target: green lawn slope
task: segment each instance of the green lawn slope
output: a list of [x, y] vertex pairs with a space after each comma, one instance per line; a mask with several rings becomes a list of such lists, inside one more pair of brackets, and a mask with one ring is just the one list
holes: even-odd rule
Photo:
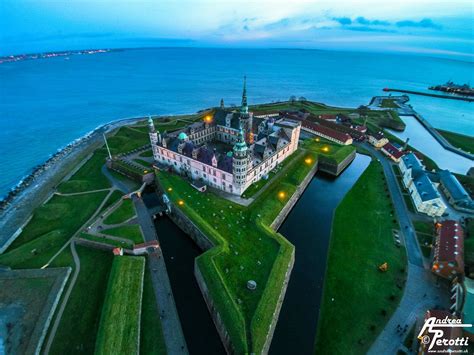
[[96, 343], [95, 354], [138, 354], [140, 346], [140, 330], [143, 284], [145, 260], [143, 257], [120, 256], [122, 257], [115, 257], [113, 263], [101, 316], [99, 330]]
[[468, 152], [474, 153], [474, 137], [453, 132], [439, 129], [436, 130], [449, 142], [454, 146]]
[[[112, 253], [84, 247], [80, 246], [76, 246], [81, 265], [79, 275], [68, 301], [49, 353], [53, 355], [74, 354], [90, 354], [94, 353], [97, 332], [99, 327], [100, 316], [107, 288], [107, 281], [108, 281], [113, 259]], [[70, 259], [63, 263], [56, 259], [54, 266], [73, 266], [74, 262]], [[69, 249], [62, 253], [70, 254]]]
[[[317, 161], [320, 151], [315, 146], [309, 145], [293, 155], [287, 166], [271, 181], [266, 185], [265, 189], [249, 207], [244, 207], [219, 197], [211, 192], [199, 193], [180, 177], [163, 171], [157, 171], [157, 181], [167, 193], [176, 207], [181, 209], [213, 242], [215, 247], [198, 257], [196, 261], [216, 307], [225, 325], [236, 353], [260, 353], [264, 346], [281, 291], [294, 248], [284, 237], [270, 229], [271, 224], [305, 177]], [[247, 280], [255, 280], [258, 286], [256, 290], [250, 292], [246, 287]], [[335, 151], [341, 148], [334, 146]]]
[[[316, 342], [316, 354], [365, 354], [396, 308], [402, 295], [402, 290], [396, 285], [403, 286], [405, 278], [406, 258], [405, 249], [395, 247], [392, 235], [392, 228], [397, 228], [392, 203], [388, 193], [382, 169], [378, 162], [373, 161], [342, 201], [335, 211], [323, 294], [323, 298]], [[377, 268], [387, 261], [389, 271], [383, 272]]]

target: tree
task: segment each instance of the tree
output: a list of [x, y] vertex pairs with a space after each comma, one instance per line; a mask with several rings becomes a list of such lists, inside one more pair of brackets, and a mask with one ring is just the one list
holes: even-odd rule
[[297, 100], [296, 96], [292, 95], [293, 96], [290, 96], [289, 100], [292, 104], [293, 103]]

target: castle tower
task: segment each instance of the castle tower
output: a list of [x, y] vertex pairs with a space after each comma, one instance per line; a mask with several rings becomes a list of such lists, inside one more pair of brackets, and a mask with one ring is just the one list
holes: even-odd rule
[[250, 143], [253, 126], [253, 113], [249, 111], [247, 100], [246, 81], [246, 76], [244, 76], [244, 80], [242, 98], [242, 102], [240, 110], [240, 117], [239, 119], [240, 123], [240, 127], [244, 129], [245, 134], [244, 137], [245, 141]]
[[247, 95], [246, 88], [246, 76], [244, 76], [244, 80], [242, 98], [241, 107], [240, 111], [241, 115], [247, 115], [248, 113]]
[[239, 192], [246, 182], [248, 166], [248, 149], [244, 137], [244, 132], [241, 126], [238, 136], [237, 141], [233, 148], [233, 167], [234, 185]]
[[220, 108], [223, 109], [225, 108], [224, 100], [222, 97], [220, 103]]
[[160, 140], [161, 142], [161, 135], [156, 130], [154, 126], [154, 123], [151, 117], [151, 115], [148, 120], [149, 133], [150, 141], [154, 158], [155, 160], [159, 160], [158, 153], [158, 149], [157, 145]]

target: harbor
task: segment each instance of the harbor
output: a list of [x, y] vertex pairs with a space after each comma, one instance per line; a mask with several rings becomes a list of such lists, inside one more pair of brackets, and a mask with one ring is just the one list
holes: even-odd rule
[[438, 98], [457, 100], [472, 102], [474, 101], [474, 98], [465, 97], [461, 96], [448, 95], [436, 94], [418, 91], [390, 88], [384, 88], [383, 91], [386, 92], [395, 92], [407, 94], [419, 95], [424, 96], [428, 96]]

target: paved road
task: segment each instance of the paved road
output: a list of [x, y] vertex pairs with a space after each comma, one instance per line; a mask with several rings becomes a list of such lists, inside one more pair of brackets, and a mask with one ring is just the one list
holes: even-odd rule
[[368, 144], [364, 142], [363, 147], [373, 153], [373, 154], [380, 162], [382, 164], [387, 183], [399, 222], [400, 226], [400, 232], [404, 240], [406, 245], [409, 263], [423, 268], [423, 259], [416, 236], [414, 228], [411, 221], [409, 212], [407, 208], [395, 175], [392, 168], [391, 162], [379, 151], [374, 149]]
[[379, 160], [383, 168], [389, 190], [400, 225], [400, 233], [404, 241], [406, 247], [408, 259], [408, 273], [403, 296], [397, 309], [383, 330], [372, 345], [368, 353], [373, 355], [384, 354], [395, 354], [402, 345], [404, 338], [408, 333], [401, 334], [397, 332], [397, 325], [403, 327], [408, 324], [408, 329], [416, 322], [417, 318], [422, 317], [424, 311], [435, 306], [449, 308], [449, 294], [446, 290], [442, 290], [437, 286], [435, 276], [428, 270], [424, 268], [424, 262], [410, 217], [410, 214], [406, 206], [397, 180], [392, 168], [391, 162], [379, 151], [375, 149], [367, 143], [363, 143], [362, 146], [373, 154], [373, 156]]
[[[420, 318], [421, 318], [426, 310], [435, 307], [443, 307], [449, 303], [449, 293], [445, 290], [440, 290], [436, 285], [435, 280], [433, 275], [425, 269], [414, 265], [409, 265], [408, 276], [403, 297], [396, 311], [392, 316], [387, 324], [376, 340], [372, 345], [368, 353], [369, 355], [390, 354], [396, 354], [398, 349], [402, 346], [403, 341], [411, 327]], [[407, 331], [403, 335], [397, 331], [397, 324], [403, 328], [408, 324]]]
[[127, 185], [126, 183], [118, 179], [112, 175], [108, 169], [105, 164], [101, 167], [101, 171], [109, 180], [113, 185], [123, 193], [126, 194], [132, 191], [133, 191], [132, 187]]
[[[148, 265], [150, 269], [157, 306], [161, 321], [167, 352], [169, 355], [180, 354], [188, 354], [188, 352], [184, 336], [181, 326], [174, 299], [163, 256], [160, 247], [157, 251], [148, 255]], [[138, 221], [142, 229], [145, 241], [150, 241], [157, 240], [157, 236], [153, 221], [143, 200], [133, 194], [133, 200], [137, 214]]]

